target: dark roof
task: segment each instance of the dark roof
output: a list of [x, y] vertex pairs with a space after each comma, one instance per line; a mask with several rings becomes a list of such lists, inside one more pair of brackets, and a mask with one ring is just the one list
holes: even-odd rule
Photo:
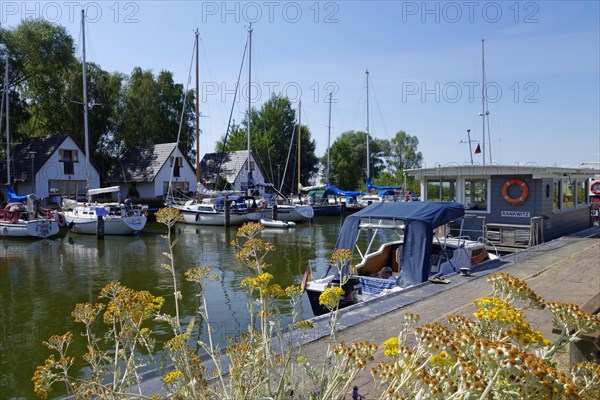
[[[233, 183], [243, 167], [248, 157], [248, 150], [243, 150], [241, 151], [237, 151], [214, 153], [206, 153], [200, 164], [201, 178], [202, 179], [208, 182], [216, 182], [217, 175], [223, 176], [229, 183], [233, 184]], [[219, 169], [219, 163], [221, 163], [220, 172]]]
[[[32, 166], [32, 162], [29, 153], [34, 151], [33, 168], [35, 174], [39, 170], [58, 149], [63, 142], [69, 137], [75, 141], [71, 135], [67, 133], [61, 133], [50, 135], [26, 139], [15, 146], [10, 155], [11, 167], [11, 179], [27, 181], [31, 180]], [[0, 179], [4, 180], [7, 174], [6, 165], [4, 162], [0, 166]]]
[[[160, 170], [165, 164], [176, 148], [177, 143], [165, 143], [161, 144], [132, 147], [126, 151], [108, 178], [109, 182], [152, 182], [156, 177]], [[193, 171], [193, 168], [186, 159], [186, 161]]]

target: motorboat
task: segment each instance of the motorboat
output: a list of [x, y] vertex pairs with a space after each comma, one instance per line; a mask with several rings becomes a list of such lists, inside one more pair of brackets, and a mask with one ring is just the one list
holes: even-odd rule
[[[327, 288], [341, 285], [344, 292], [339, 304], [340, 309], [371, 298], [402, 290], [428, 281], [432, 277], [441, 277], [455, 272], [470, 271], [474, 266], [496, 256], [488, 253], [484, 241], [467, 239], [460, 227], [455, 237], [451, 235], [450, 223], [454, 222], [460, 226], [465, 212], [461, 204], [449, 202], [377, 202], [347, 217], [344, 222], [336, 244], [335, 249], [347, 249], [353, 252], [353, 260], [339, 271], [336, 266], [330, 266], [322, 278], [309, 281], [306, 285], [306, 290], [314, 315], [320, 315], [331, 311], [319, 304], [319, 297]], [[385, 267], [390, 267], [395, 279], [380, 279], [378, 273]]]

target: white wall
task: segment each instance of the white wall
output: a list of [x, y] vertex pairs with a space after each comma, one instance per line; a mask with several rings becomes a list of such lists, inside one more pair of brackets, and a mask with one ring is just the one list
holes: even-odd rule
[[[84, 153], [70, 137], [67, 137], [55, 152], [51, 156], [36, 174], [35, 184], [36, 194], [39, 197], [45, 197], [49, 195], [49, 180], [86, 180], [86, 175], [85, 171], [86, 165], [86, 156]], [[78, 150], [78, 162], [74, 164], [74, 175], [64, 175], [64, 163], [60, 162], [60, 149]], [[90, 164], [91, 171], [90, 174], [90, 188], [100, 188], [100, 176], [97, 170]]]
[[[188, 182], [189, 190], [194, 192], [196, 189], [196, 178], [195, 173], [185, 158], [182, 152], [177, 147], [171, 156], [182, 157], [183, 159], [182, 167], [180, 169], [180, 177], [173, 177], [172, 182]], [[142, 197], [163, 197], [163, 182], [168, 182], [170, 178], [172, 169], [170, 165], [170, 161], [169, 157], [160, 170], [155, 179], [153, 187], [153, 193], [148, 193], [147, 195], [143, 195], [138, 186], [138, 190]]]

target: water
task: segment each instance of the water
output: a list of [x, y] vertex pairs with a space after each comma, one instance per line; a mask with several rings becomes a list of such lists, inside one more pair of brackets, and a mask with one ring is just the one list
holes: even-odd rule
[[[79, 342], [74, 346], [82, 355], [83, 341], [78, 337], [83, 325], [72, 322], [70, 314], [76, 303], [97, 302], [100, 289], [113, 280], [136, 290], [146, 290], [166, 298], [163, 311], [174, 315], [173, 291], [171, 274], [159, 266], [169, 261], [162, 253], [168, 251], [164, 224], [148, 224], [143, 233], [136, 237], [107, 237], [99, 241], [93, 236], [70, 234], [60, 238], [40, 241], [0, 240], [0, 399], [35, 398], [31, 380], [36, 366], [41, 365], [51, 352], [40, 343], [52, 335], [72, 331]], [[211, 321], [216, 328], [216, 340], [222, 344], [226, 337], [234, 337], [245, 331], [248, 323], [247, 300], [245, 291], [239, 288], [240, 281], [253, 273], [249, 268], [236, 262], [234, 258], [235, 248], [230, 245], [238, 228], [230, 228], [182, 225], [178, 224], [174, 233], [177, 241], [174, 252], [179, 287], [183, 295], [181, 313], [186, 322], [196, 315], [197, 303], [192, 285], [184, 280], [183, 273], [187, 268], [208, 265], [221, 277], [220, 282], [206, 281], [205, 293]], [[340, 229], [340, 218], [320, 218], [309, 224], [299, 224], [290, 230], [266, 229], [261, 234], [263, 240], [274, 243], [277, 249], [269, 258], [269, 272], [275, 277], [273, 282], [283, 287], [299, 283], [310, 260], [316, 278], [323, 275]], [[160, 341], [171, 337], [167, 324], [155, 323], [152, 327]], [[308, 300], [304, 295], [301, 314], [303, 318], [313, 317]], [[289, 309], [284, 319], [290, 321]]]

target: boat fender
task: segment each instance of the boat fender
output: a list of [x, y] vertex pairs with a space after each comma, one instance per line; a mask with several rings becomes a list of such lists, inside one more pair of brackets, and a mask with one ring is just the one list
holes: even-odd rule
[[58, 214], [57, 212], [57, 222], [59, 227], [61, 227], [61, 228], [66, 226], [66, 220], [64, 214], [59, 212]]
[[[523, 203], [528, 197], [529, 193], [529, 189], [527, 185], [523, 180], [514, 178], [505, 182], [502, 188], [502, 195], [505, 201], [510, 204], [519, 205]], [[517, 198], [513, 198], [508, 195], [509, 188], [514, 185], [520, 186], [521, 190], [522, 190], [521, 195]]]
[[195, 220], [197, 223], [199, 220], [199, 213], [196, 213]]

